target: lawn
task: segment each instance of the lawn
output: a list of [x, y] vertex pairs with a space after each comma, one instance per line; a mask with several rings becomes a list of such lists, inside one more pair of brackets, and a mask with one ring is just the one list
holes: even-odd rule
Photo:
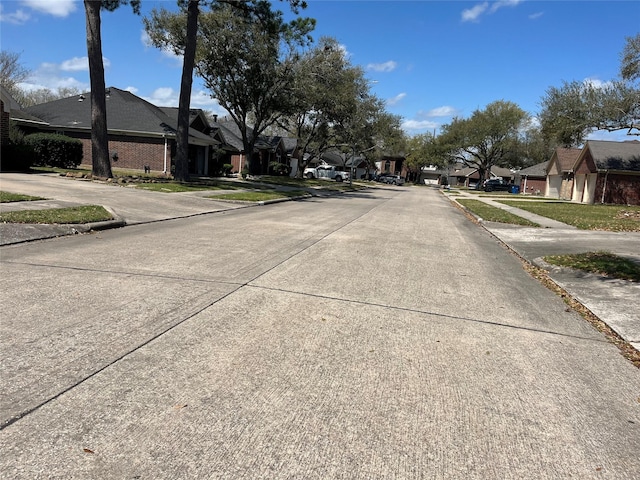
[[100, 206], [91, 205], [85, 206], [37, 210], [17, 211], [0, 213], [0, 222], [10, 223], [49, 224], [82, 224], [109, 220], [113, 219], [112, 215]]
[[306, 192], [302, 191], [280, 191], [270, 190], [268, 191], [254, 191], [231, 193], [209, 196], [208, 198], [220, 200], [245, 201], [248, 202], [257, 202], [266, 201], [284, 198], [288, 198], [302, 196], [306, 195]]
[[584, 230], [625, 231], [640, 231], [640, 206], [608, 205], [591, 205], [563, 202], [548, 202], [499, 200], [501, 203], [518, 208], [568, 224]]
[[226, 183], [224, 184], [210, 184], [188, 183], [189, 184], [174, 182], [158, 182], [156, 183], [135, 183], [136, 188], [147, 190], [170, 193], [187, 192], [214, 190], [229, 190], [243, 188], [242, 186], [232, 185]]
[[5, 203], [27, 201], [31, 201], [44, 200], [44, 198], [20, 194], [17, 194], [4, 191], [0, 191], [0, 203]]
[[528, 226], [539, 227], [540, 225], [501, 209], [490, 205], [480, 200], [468, 199], [459, 199], [458, 202], [466, 208], [485, 221], [504, 223]]
[[608, 252], [602, 251], [577, 254], [546, 256], [544, 260], [549, 263], [554, 265], [572, 268], [609, 277], [633, 281], [634, 282], [640, 282], [640, 265], [628, 259], [620, 257]]

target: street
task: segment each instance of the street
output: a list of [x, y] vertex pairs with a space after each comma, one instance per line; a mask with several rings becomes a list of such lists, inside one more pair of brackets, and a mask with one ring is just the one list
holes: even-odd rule
[[165, 479], [172, 478], [411, 479], [640, 479], [640, 373], [607, 339], [523, 270], [521, 260], [432, 188], [389, 187], [330, 197], [219, 211], [83, 235], [1, 247], [1, 331], [0, 478]]

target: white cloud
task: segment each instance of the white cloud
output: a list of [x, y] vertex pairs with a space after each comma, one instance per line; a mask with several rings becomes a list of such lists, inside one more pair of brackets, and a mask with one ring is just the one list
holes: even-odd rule
[[389, 72], [393, 71], [397, 67], [397, 63], [394, 61], [387, 61], [387, 62], [375, 64], [376, 63], [371, 63], [367, 65], [366, 69], [378, 72]]
[[21, 25], [25, 23], [30, 19], [30, 15], [23, 10], [19, 9], [12, 13], [4, 13], [4, 5], [0, 5], [0, 22], [5, 22], [17, 25]]
[[[76, 88], [85, 91], [89, 89], [88, 81], [83, 81], [68, 75], [67, 72], [74, 74], [88, 72], [88, 62], [86, 58], [74, 57], [59, 64], [46, 62], [39, 65], [31, 74], [22, 87], [27, 91], [45, 88], [54, 91], [60, 88]], [[106, 68], [111, 64], [107, 59], [103, 59]]]
[[47, 14], [59, 17], [66, 17], [76, 10], [78, 2], [71, 0], [21, 0], [21, 4], [22, 4], [34, 10]]
[[386, 102], [387, 105], [392, 106], [396, 105], [397, 104], [406, 97], [407, 94], [403, 92], [390, 99], [389, 98]]
[[533, 14], [532, 14], [527, 17], [531, 20], [536, 20], [544, 15], [544, 12], [538, 12]]
[[478, 4], [471, 8], [463, 10], [461, 16], [463, 22], [477, 22], [482, 15], [486, 13], [492, 14], [496, 12], [501, 8], [506, 7], [514, 7], [520, 4], [524, 0], [499, 0], [494, 2], [485, 2]]
[[88, 57], [75, 57], [68, 60], [63, 61], [60, 65], [60, 69], [63, 71], [88, 71]]
[[452, 117], [456, 115], [458, 111], [454, 107], [448, 106], [442, 106], [433, 109], [427, 112], [422, 114], [423, 116], [428, 118], [435, 117]]
[[173, 107], [178, 106], [179, 92], [169, 87], [160, 87], [153, 91], [150, 97], [143, 97], [144, 99], [157, 106], [166, 106]]
[[586, 86], [590, 86], [594, 88], [599, 89], [607, 88], [612, 86], [612, 82], [610, 81], [603, 81], [596, 78], [587, 78], [583, 80], [583, 84]]
[[487, 10], [489, 5], [488, 2], [484, 2], [484, 3], [476, 5], [470, 9], [466, 9], [462, 11], [462, 21], [465, 22], [469, 21], [473, 22], [477, 21], [480, 16]]
[[503, 7], [514, 7], [521, 3], [522, 3], [523, 0], [500, 0], [492, 3], [491, 6], [490, 13], [494, 13], [498, 10]]
[[139, 89], [133, 86], [127, 86], [127, 87], [122, 90], [124, 90], [129, 92], [135, 95], [137, 94], [138, 90]]
[[439, 128], [439, 124], [435, 122], [427, 120], [406, 120], [401, 124], [401, 128], [406, 131], [412, 132], [421, 131], [433, 130]]
[[[223, 116], [229, 114], [219, 104], [218, 100], [211, 97], [208, 92], [201, 90], [193, 90], [189, 107], [194, 108], [199, 108], [211, 111], [215, 114]], [[153, 91], [150, 97], [140, 97], [157, 106], [174, 107], [178, 107], [179, 103], [179, 90], [175, 90], [170, 87], [160, 87]], [[137, 90], [135, 87], [127, 87], [127, 91], [136, 94]]]

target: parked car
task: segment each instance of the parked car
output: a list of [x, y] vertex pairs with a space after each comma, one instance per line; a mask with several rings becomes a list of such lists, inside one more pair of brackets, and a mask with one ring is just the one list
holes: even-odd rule
[[402, 185], [406, 182], [405, 181], [403, 177], [399, 175], [389, 175], [385, 177], [385, 183], [396, 185]]
[[510, 183], [500, 178], [501, 179], [490, 179], [485, 181], [483, 185], [483, 189], [485, 192], [500, 191], [511, 191], [513, 184]]
[[331, 179], [341, 183], [344, 180], [349, 180], [350, 173], [346, 171], [339, 170], [334, 166], [324, 164], [316, 167], [310, 167], [305, 169], [303, 173], [304, 176], [309, 179]]

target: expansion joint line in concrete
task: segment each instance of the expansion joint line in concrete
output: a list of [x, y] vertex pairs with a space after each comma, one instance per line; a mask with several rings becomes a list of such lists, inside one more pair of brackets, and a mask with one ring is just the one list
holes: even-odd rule
[[606, 340], [598, 340], [591, 338], [550, 331], [536, 328], [526, 327], [486, 320], [457, 316], [439, 312], [435, 312], [410, 308], [356, 300], [302, 292], [256, 285], [246, 285], [249, 287], [257, 289], [274, 291], [307, 297], [312, 297], [324, 300], [329, 300], [342, 302], [357, 305], [396, 310], [406, 312], [443, 318], [460, 321], [477, 323], [490, 326], [501, 327], [531, 332], [576, 339], [591, 342], [597, 342], [606, 343]]

